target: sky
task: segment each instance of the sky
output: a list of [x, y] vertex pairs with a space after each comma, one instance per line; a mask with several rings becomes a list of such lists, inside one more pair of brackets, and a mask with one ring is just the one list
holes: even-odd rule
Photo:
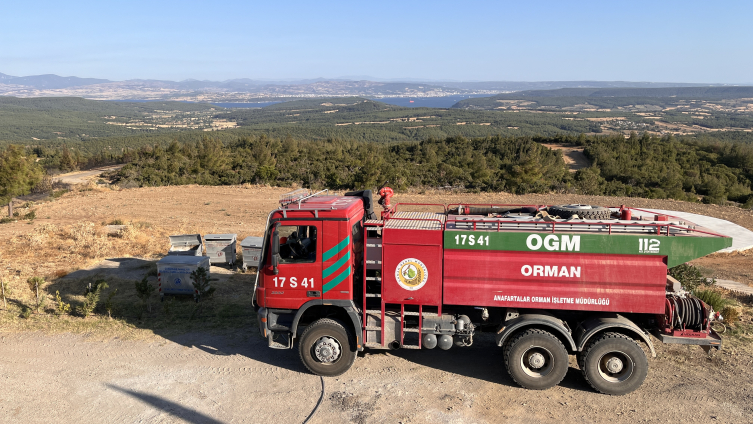
[[112, 79], [223, 80], [237, 78], [280, 79], [359, 77], [445, 81], [557, 81], [570, 80], [635, 81], [738, 84], [753, 83], [753, 37], [750, 21], [753, 16], [753, 1], [708, 2], [694, 1], [467, 1], [386, 1], [374, 2], [344, 1], [160, 1], [5, 1], [0, 11], [0, 73], [18, 76], [46, 74]]

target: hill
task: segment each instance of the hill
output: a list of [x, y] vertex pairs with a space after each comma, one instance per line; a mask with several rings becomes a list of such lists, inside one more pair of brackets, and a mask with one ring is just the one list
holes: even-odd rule
[[222, 108], [213, 105], [178, 102], [114, 102], [87, 100], [79, 98], [39, 98], [23, 99], [11, 97], [0, 97], [0, 141], [19, 141], [30, 142], [44, 140], [67, 140], [71, 141], [88, 140], [93, 138], [145, 134], [160, 132], [174, 132], [181, 129], [195, 129], [212, 128], [212, 123], [218, 121], [212, 116]]
[[39, 89], [59, 89], [71, 87], [84, 86], [112, 82], [106, 79], [86, 78], [81, 78], [72, 76], [68, 77], [63, 77], [52, 74], [41, 75], [20, 77], [12, 77], [5, 80], [4, 82], [8, 84], [20, 85], [32, 87]]
[[[713, 100], [753, 98], [753, 87], [745, 86], [705, 86], [703, 87], [673, 87], [651, 88], [564, 88], [553, 90], [531, 90], [501, 94], [495, 96], [474, 98], [463, 100], [454, 105], [453, 108], [468, 109], [493, 109], [499, 106], [500, 101], [511, 100], [527, 100], [539, 103], [543, 105], [560, 105], [581, 103], [585, 101], [612, 105], [621, 104], [674, 104], [680, 99]], [[559, 100], [550, 100], [555, 98]]]

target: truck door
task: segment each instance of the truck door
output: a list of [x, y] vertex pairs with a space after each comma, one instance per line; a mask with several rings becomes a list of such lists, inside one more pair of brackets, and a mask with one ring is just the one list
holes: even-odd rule
[[302, 222], [286, 221], [277, 224], [275, 230], [279, 239], [279, 255], [278, 272], [275, 276], [272, 266], [264, 267], [264, 275], [266, 298], [266, 306], [272, 308], [297, 309], [309, 300], [320, 299], [322, 294], [321, 279], [322, 272], [321, 245], [321, 222], [300, 221]]

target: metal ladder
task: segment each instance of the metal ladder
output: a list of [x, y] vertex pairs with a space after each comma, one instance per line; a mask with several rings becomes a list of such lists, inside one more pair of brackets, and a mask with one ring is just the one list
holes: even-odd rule
[[[421, 349], [421, 330], [423, 318], [427, 316], [438, 316], [441, 312], [441, 305], [422, 305], [388, 304], [382, 300], [383, 252], [382, 237], [383, 221], [367, 221], [365, 226], [366, 234], [366, 249], [364, 273], [363, 308], [363, 338], [365, 347], [386, 348], [388, 343], [395, 340], [399, 342], [401, 348], [408, 349]], [[418, 321], [417, 325], [406, 323], [406, 317], [417, 316]], [[436, 312], [425, 311], [425, 307], [436, 308]], [[406, 344], [406, 333], [410, 339], [411, 344]]]
[[371, 220], [365, 223], [366, 243], [366, 249], [364, 273], [363, 302], [363, 315], [362, 320], [364, 328], [364, 346], [368, 347], [383, 348], [385, 341], [385, 331], [384, 327], [385, 317], [385, 308], [381, 298], [382, 294], [382, 237], [383, 221]]

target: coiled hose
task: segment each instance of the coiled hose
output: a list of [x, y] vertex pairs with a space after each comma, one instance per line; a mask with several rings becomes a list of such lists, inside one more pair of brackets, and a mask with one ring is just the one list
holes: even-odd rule
[[670, 299], [674, 307], [675, 314], [672, 318], [672, 324], [674, 328], [693, 329], [701, 332], [705, 316], [704, 311], [704, 303], [699, 299], [691, 296], [681, 297], [672, 295]]

